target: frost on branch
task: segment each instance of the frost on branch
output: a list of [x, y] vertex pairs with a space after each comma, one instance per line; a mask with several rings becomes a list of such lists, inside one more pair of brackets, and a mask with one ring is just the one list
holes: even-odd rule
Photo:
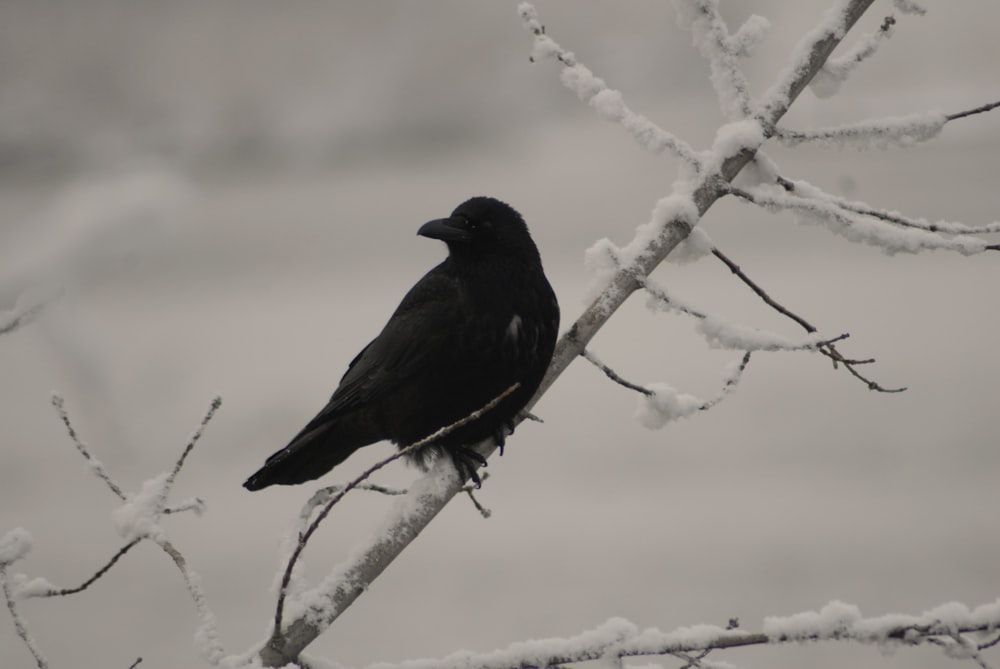
[[16, 528], [8, 532], [0, 538], [0, 566], [7, 566], [21, 559], [27, 555], [32, 548], [33, 542], [32, 535], [22, 528]]
[[949, 119], [942, 111], [925, 111], [902, 116], [866, 121], [834, 127], [809, 130], [790, 130], [779, 128], [775, 136], [784, 144], [792, 147], [805, 143], [816, 143], [820, 146], [841, 149], [869, 150], [873, 149], [906, 148], [937, 137]]
[[817, 72], [810, 83], [810, 89], [819, 99], [831, 97], [839, 91], [841, 85], [860, 64], [876, 52], [883, 38], [892, 37], [892, 28], [895, 24], [895, 19], [891, 16], [886, 18], [881, 26], [877, 31], [865, 35], [843, 56], [836, 58], [829, 58], [822, 68]]
[[166, 541], [166, 533], [159, 524], [159, 519], [165, 509], [169, 476], [166, 471], [144, 482], [139, 493], [127, 496], [126, 502], [115, 510], [112, 515], [116, 529], [121, 537], [128, 541], [141, 538], [146, 538], [159, 542]]
[[950, 236], [927, 230], [890, 224], [878, 218], [853, 212], [824, 197], [809, 198], [773, 188], [735, 189], [731, 191], [742, 199], [775, 212], [787, 210], [793, 212], [799, 222], [817, 224], [850, 241], [868, 244], [878, 248], [888, 255], [899, 253], [917, 253], [933, 250], [949, 250], [968, 256], [997, 248], [982, 239], [966, 235]]
[[635, 417], [641, 424], [649, 429], [661, 429], [669, 422], [690, 416], [700, 411], [705, 402], [699, 398], [689, 394], [679, 392], [667, 383], [653, 383], [646, 387], [652, 391], [652, 395], [640, 398], [636, 411]]

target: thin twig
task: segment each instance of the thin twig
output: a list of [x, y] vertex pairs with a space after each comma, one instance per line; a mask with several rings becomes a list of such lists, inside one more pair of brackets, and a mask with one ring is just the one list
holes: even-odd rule
[[312, 521], [304, 532], [300, 533], [296, 546], [289, 559], [283, 574], [278, 597], [274, 619], [275, 623], [272, 638], [280, 637], [285, 602], [294, 567], [312, 535], [337, 503], [348, 493], [377, 471], [394, 461], [440, 439], [461, 427], [477, 419], [492, 409], [520, 386], [520, 383], [515, 383], [481, 408], [464, 417], [405, 447], [394, 454], [376, 463], [346, 485], [328, 502]]
[[55, 597], [76, 594], [85, 590], [99, 579], [112, 568], [112, 566], [135, 546], [142, 541], [142, 537], [138, 537], [123, 546], [112, 556], [108, 562], [99, 569], [88, 579], [78, 586], [71, 588], [56, 589], [29, 595], [31, 597]]
[[[979, 226], [969, 226], [964, 224], [946, 221], [930, 222], [924, 219], [916, 219], [905, 217], [895, 212], [873, 207], [865, 203], [848, 200], [823, 191], [813, 185], [787, 179], [779, 175], [775, 175], [775, 180], [785, 191], [809, 199], [830, 202], [847, 211], [861, 215], [882, 220], [899, 226], [923, 230], [928, 232], [958, 235], [980, 235], [1000, 232], [1000, 222]], [[804, 188], [807, 192], [803, 193]]]
[[767, 292], [754, 281], [731, 259], [718, 248], [713, 246], [712, 254], [727, 266], [731, 271], [769, 306], [783, 315], [793, 320], [805, 329], [807, 333], [817, 332], [817, 328], [807, 321], [782, 305], [769, 296]]
[[[716, 247], [713, 251], [713, 255], [721, 261], [745, 284], [767, 304], [780, 313], [793, 320], [809, 333], [813, 333], [818, 330], [808, 321], [790, 310], [775, 300], [744, 272], [741, 267]], [[875, 358], [860, 360], [847, 359], [832, 345], [840, 338], [835, 338], [822, 343], [817, 347], [818, 351], [832, 360], [835, 369], [841, 364], [853, 376], [865, 384], [869, 390], [885, 393], [896, 393], [905, 391], [907, 387], [887, 388], [861, 374], [854, 368], [858, 365], [875, 363]]]
[[104, 468], [102, 463], [91, 455], [87, 446], [79, 437], [76, 432], [64, 405], [64, 398], [57, 394], [53, 394], [51, 400], [52, 405], [54, 406], [70, 437], [77, 449], [88, 462], [91, 469], [109, 488], [121, 501], [127, 501], [127, 496], [117, 482], [113, 480]]
[[752, 351], [745, 351], [738, 366], [726, 379], [724, 386], [717, 396], [703, 403], [698, 410], [706, 411], [712, 408], [724, 399], [736, 389], [751, 358]]
[[168, 477], [164, 487], [165, 494], [171, 488], [176, 477], [183, 466], [187, 457], [200, 439], [207, 425], [212, 419], [222, 403], [222, 398], [217, 395], [213, 399], [208, 410], [197, 428], [185, 447]]
[[616, 383], [624, 387], [642, 394], [648, 397], [654, 395], [654, 392], [644, 387], [628, 381], [620, 376], [612, 369], [605, 364], [590, 351], [586, 349], [581, 352], [581, 356], [603, 372], [610, 379]]
[[[474, 485], [465, 485], [462, 489], [468, 496], [476, 509], [484, 519], [489, 519], [493, 512], [488, 508], [482, 505], [476, 497], [475, 492], [478, 488]], [[484, 482], [488, 477], [488, 472], [484, 472], [481, 478]]]
[[995, 101], [997, 102], [988, 103], [972, 109], [964, 111], [946, 115], [946, 118], [949, 122], [974, 115], [987, 112], [1000, 107], [1000, 101]]

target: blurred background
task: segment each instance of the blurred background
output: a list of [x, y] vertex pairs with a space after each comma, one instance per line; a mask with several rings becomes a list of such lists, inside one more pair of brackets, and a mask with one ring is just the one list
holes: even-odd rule
[[[418, 226], [477, 193], [503, 198], [525, 214], [562, 305], [564, 329], [581, 313], [590, 284], [583, 252], [602, 236], [624, 245], [676, 178], [674, 160], [644, 153], [621, 128], [604, 123], [559, 84], [555, 63], [528, 63], [532, 39], [520, 26], [514, 2], [318, 3], [301, 0], [131, 0], [6, 1], [0, 10], [0, 311], [63, 293], [38, 319], [0, 339], [0, 533], [22, 526], [34, 535], [34, 551], [11, 569], [70, 587], [88, 578], [121, 544], [109, 516], [117, 502], [74, 450], [48, 399], [62, 393], [80, 435], [127, 491], [172, 465], [216, 392], [225, 402], [177, 481], [175, 500], [201, 496], [208, 512], [165, 519], [174, 542], [202, 578], [226, 648], [237, 653], [265, 639], [272, 615], [278, 547], [314, 486], [247, 493], [239, 484], [322, 407], [353, 355], [378, 332], [407, 288], [445, 254], [441, 244], [414, 236]], [[763, 617], [819, 608], [834, 598], [859, 605], [865, 614], [916, 613], [955, 599], [974, 607], [999, 595], [997, 372], [1000, 362], [996, 257], [888, 256], [794, 221], [725, 200], [701, 224], [718, 245], [776, 298], [832, 336], [849, 331], [844, 354], [878, 359], [864, 373], [902, 394], [877, 395], [817, 354], [755, 354], [737, 394], [705, 414], [650, 432], [633, 419], [637, 398], [582, 360], [574, 364], [535, 408], [545, 422], [522, 425], [479, 494], [490, 520], [458, 498], [310, 651], [348, 666], [491, 649], [529, 638], [573, 635], [616, 615], [660, 629], [739, 618], [745, 629], [759, 630]], [[900, 16], [889, 1], [876, 2], [853, 37], [897, 13], [896, 34], [829, 100], [804, 93], [784, 122], [796, 129], [934, 109], [957, 112], [1000, 98], [996, 3], [925, 0], [926, 17]], [[546, 0], [537, 6], [550, 34], [623, 94], [632, 107], [701, 149], [710, 143], [722, 119], [702, 60], [668, 3]], [[199, 666], [193, 607], [173, 563], [143, 544], [82, 595], [20, 604], [52, 667]], [[768, 148], [786, 176], [911, 215], [981, 224], [997, 220], [1000, 111], [951, 123], [938, 139], [902, 153]], [[704, 398], [717, 393], [725, 367], [741, 353], [708, 349], [689, 319], [649, 312], [637, 295], [593, 341], [592, 350], [634, 383], [664, 382]], [[694, 305], [738, 323], [796, 335], [798, 327], [770, 311], [719, 263], [709, 260], [658, 269], [657, 279]], [[934, 648], [879, 651], [833, 644], [719, 653], [711, 657], [751, 667], [937, 667], [955, 664]], [[756, 93], [762, 92], [830, 1], [722, 3], [731, 29], [755, 12], [771, 19], [772, 29], [745, 68]], [[378, 527], [392, 500], [358, 491], [335, 510], [305, 554], [309, 575], [317, 581]], [[0, 667], [34, 666], [6, 614], [0, 616]], [[346, 480], [392, 450], [384, 443], [357, 454], [322, 483]], [[377, 478], [385, 485], [406, 485], [417, 473], [399, 464]]]

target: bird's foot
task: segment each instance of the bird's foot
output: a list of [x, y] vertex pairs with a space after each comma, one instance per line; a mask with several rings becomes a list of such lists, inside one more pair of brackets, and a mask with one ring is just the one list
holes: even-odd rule
[[481, 487], [482, 482], [477, 472], [478, 468], [487, 466], [487, 459], [478, 452], [471, 448], [463, 446], [459, 446], [449, 449], [449, 453], [455, 466], [463, 480], [471, 480], [477, 489]]

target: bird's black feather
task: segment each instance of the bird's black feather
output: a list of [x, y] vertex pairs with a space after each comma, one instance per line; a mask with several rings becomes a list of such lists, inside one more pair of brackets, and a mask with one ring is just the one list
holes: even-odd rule
[[[321, 477], [359, 448], [387, 438], [402, 448], [474, 412], [518, 382], [517, 389], [480, 418], [443, 437], [429, 449], [449, 452], [465, 476], [477, 479], [474, 466], [480, 458], [466, 447], [492, 435], [502, 443], [505, 430], [537, 390], [553, 354], [559, 322], [558, 303], [543, 271], [538, 251], [521, 216], [507, 204], [491, 198], [477, 197], [462, 203], [448, 218], [427, 222], [417, 234], [446, 241], [450, 255], [410, 289], [379, 335], [353, 359], [327, 405], [284, 448], [271, 456], [243, 485], [251, 491], [277, 484], [297, 484]], [[426, 458], [427, 450], [416, 457]]]

